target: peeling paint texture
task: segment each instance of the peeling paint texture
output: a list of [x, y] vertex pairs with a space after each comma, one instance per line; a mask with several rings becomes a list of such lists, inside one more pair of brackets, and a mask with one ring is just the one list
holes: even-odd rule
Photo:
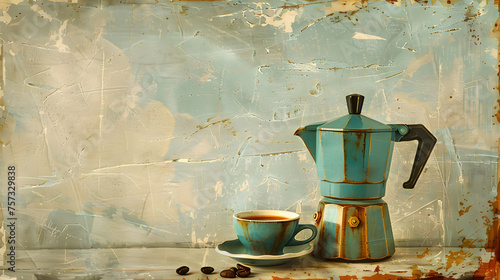
[[[299, 212], [303, 223], [312, 223], [320, 196], [315, 163], [294, 131], [304, 125], [346, 115], [345, 95], [356, 92], [366, 96], [363, 114], [384, 123], [424, 124], [439, 140], [414, 190], [404, 190], [402, 185], [409, 177], [416, 147], [416, 143], [396, 143], [385, 199], [389, 207], [397, 247], [426, 247], [445, 246], [482, 248], [495, 246], [496, 238], [498, 137], [500, 133], [498, 94], [498, 8], [493, 1], [294, 1], [114, 1], [23, 1], [1, 3], [0, 26], [2, 74], [0, 100], [0, 178], [5, 178], [8, 166], [16, 166], [16, 214], [20, 225], [16, 236], [20, 249], [58, 249], [146, 247], [212, 247], [235, 236], [232, 226], [232, 213], [252, 209], [278, 209]], [[443, 265], [445, 271], [467, 258], [467, 251], [456, 251]], [[2, 187], [2, 215], [6, 216], [6, 188]]]

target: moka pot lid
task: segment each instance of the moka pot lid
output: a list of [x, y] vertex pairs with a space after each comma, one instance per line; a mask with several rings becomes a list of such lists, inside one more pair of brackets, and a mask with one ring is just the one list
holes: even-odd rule
[[349, 114], [330, 121], [312, 124], [305, 127], [304, 130], [317, 131], [350, 132], [370, 133], [383, 132], [391, 132], [395, 130], [395, 128], [370, 118], [360, 114], [361, 112], [364, 98], [365, 97], [359, 94], [353, 94], [346, 96], [347, 105]]

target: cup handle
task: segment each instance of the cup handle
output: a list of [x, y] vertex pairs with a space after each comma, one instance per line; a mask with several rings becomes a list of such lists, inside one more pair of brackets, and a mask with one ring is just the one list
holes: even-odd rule
[[[317, 229], [315, 225], [311, 224], [299, 224], [293, 236], [290, 241], [285, 245], [289, 246], [293, 246], [300, 245], [308, 243], [314, 239], [316, 237], [317, 233]], [[305, 229], [309, 229], [312, 230], [312, 234], [308, 239], [304, 240], [296, 240], [295, 237], [298, 233]]]

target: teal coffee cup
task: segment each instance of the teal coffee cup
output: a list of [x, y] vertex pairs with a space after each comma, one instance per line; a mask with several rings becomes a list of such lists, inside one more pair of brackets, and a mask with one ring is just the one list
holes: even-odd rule
[[[315, 225], [309, 224], [299, 224], [299, 215], [293, 212], [274, 210], [254, 210], [237, 213], [233, 215], [233, 224], [238, 238], [247, 250], [247, 254], [258, 255], [278, 255], [283, 254], [283, 250], [285, 246], [293, 246], [305, 244], [313, 240], [317, 234], [317, 229]], [[311, 236], [305, 240], [296, 240], [295, 236], [304, 229], [310, 229], [312, 232]]]

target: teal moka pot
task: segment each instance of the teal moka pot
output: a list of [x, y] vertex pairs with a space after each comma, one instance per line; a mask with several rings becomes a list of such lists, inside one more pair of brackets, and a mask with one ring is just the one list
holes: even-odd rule
[[389, 173], [394, 142], [418, 140], [418, 146], [409, 180], [402, 185], [407, 189], [413, 189], [427, 161], [436, 142], [436, 138], [422, 125], [384, 124], [360, 114], [364, 97], [358, 94], [351, 94], [346, 97], [349, 114], [331, 121], [312, 124], [297, 130], [295, 134], [302, 138], [315, 161], [320, 182], [320, 190], [323, 197], [314, 216], [318, 232], [313, 253], [317, 257], [322, 259], [352, 261], [365, 261], [386, 259], [395, 253], [395, 247], [387, 204], [382, 198], [385, 194], [387, 177]]

